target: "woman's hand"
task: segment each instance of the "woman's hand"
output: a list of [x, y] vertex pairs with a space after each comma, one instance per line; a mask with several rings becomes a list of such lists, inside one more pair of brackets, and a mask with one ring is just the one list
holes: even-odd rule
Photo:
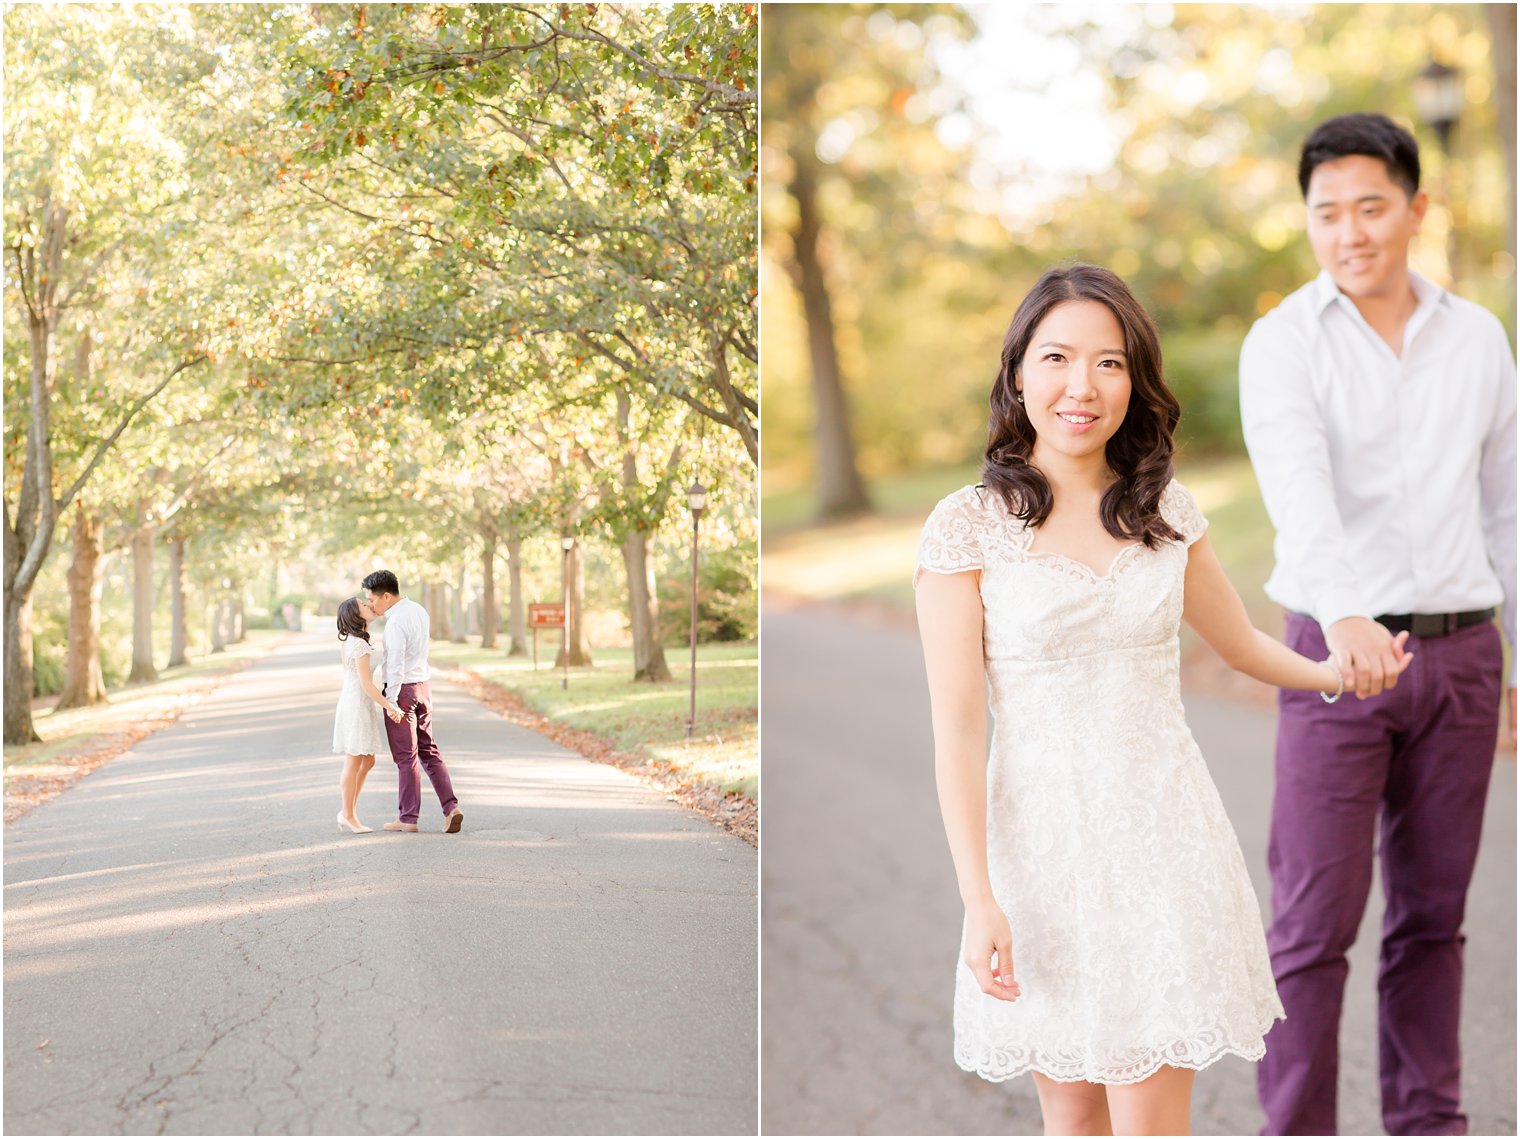
[[391, 701], [387, 700], [384, 705], [384, 709], [386, 713], [393, 722], [400, 723], [404, 718], [404, 714], [398, 705]]
[[1016, 1001], [1021, 993], [1014, 976], [1011, 943], [1011, 929], [1006, 916], [994, 899], [966, 908], [965, 961], [975, 976], [982, 991], [1000, 1000]]

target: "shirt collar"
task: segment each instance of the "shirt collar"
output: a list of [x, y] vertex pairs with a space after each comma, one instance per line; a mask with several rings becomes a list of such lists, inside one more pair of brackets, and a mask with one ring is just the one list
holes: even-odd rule
[[[1411, 269], [1409, 273], [1411, 287], [1417, 298], [1416, 316], [1438, 305], [1448, 303], [1449, 293]], [[1327, 270], [1322, 270], [1312, 284], [1315, 312], [1322, 314], [1329, 305], [1342, 298], [1354, 309], [1354, 303], [1343, 295]]]

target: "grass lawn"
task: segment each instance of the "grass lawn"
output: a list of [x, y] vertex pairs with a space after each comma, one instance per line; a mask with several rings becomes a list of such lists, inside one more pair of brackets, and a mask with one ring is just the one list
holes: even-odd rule
[[162, 670], [158, 681], [111, 689], [108, 703], [59, 711], [54, 710], [55, 697], [33, 702], [33, 723], [41, 742], [20, 746], [7, 745], [4, 750], [5, 821], [11, 821], [175, 718], [215, 688], [221, 681], [271, 649], [289, 635], [285, 630], [249, 630], [247, 639], [218, 654], [201, 656], [188, 665]]
[[667, 647], [666, 654], [674, 679], [656, 684], [632, 682], [632, 649], [593, 648], [594, 667], [569, 669], [567, 690], [561, 688], [561, 671], [550, 668], [555, 648], [545, 645], [537, 672], [530, 658], [508, 658], [501, 649], [483, 650], [472, 644], [435, 644], [428, 650], [433, 663], [457, 665], [515, 693], [549, 719], [596, 733], [617, 749], [636, 757], [664, 762], [690, 779], [708, 783], [726, 793], [738, 792], [753, 800], [758, 797], [758, 648], [751, 642], [699, 645], [697, 668], [697, 721], [693, 740], [684, 736], [690, 696], [689, 649]]

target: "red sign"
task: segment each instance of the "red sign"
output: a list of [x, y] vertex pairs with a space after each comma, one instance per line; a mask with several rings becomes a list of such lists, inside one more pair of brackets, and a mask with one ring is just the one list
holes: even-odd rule
[[529, 627], [534, 629], [547, 628], [563, 628], [565, 621], [564, 605], [560, 603], [529, 603]]

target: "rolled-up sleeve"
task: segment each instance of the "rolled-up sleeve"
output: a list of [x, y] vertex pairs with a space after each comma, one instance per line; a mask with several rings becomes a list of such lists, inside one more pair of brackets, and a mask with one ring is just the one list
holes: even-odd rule
[[1308, 349], [1302, 334], [1269, 319], [1256, 323], [1242, 346], [1240, 362], [1240, 407], [1244, 438], [1276, 536], [1275, 551], [1278, 563], [1294, 566], [1294, 579], [1307, 591], [1308, 612], [1326, 629], [1344, 617], [1373, 617], [1349, 558], [1333, 481], [1329, 445], [1311, 385]]

